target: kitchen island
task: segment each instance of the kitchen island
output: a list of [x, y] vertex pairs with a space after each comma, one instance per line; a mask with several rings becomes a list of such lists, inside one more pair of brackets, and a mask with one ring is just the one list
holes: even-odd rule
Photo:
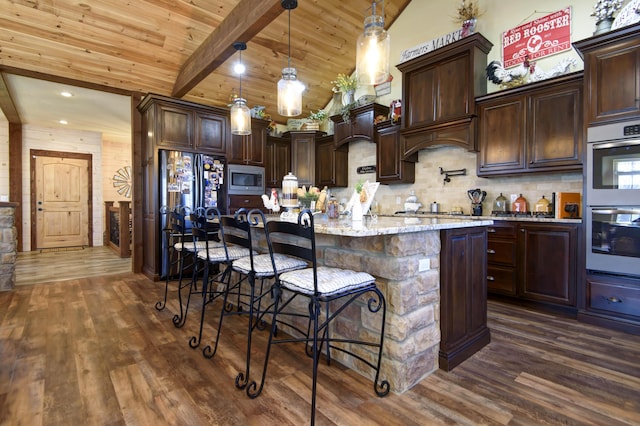
[[[389, 381], [394, 392], [400, 393], [409, 389], [438, 368], [449, 370], [470, 356], [489, 342], [490, 337], [486, 322], [486, 226], [493, 224], [492, 220], [448, 218], [418, 218], [380, 217], [376, 220], [366, 219], [360, 224], [354, 225], [349, 219], [329, 220], [318, 217], [315, 221], [318, 261], [328, 266], [365, 271], [375, 276], [378, 285], [386, 298], [387, 306], [386, 328], [381, 377]], [[366, 321], [364, 300], [359, 309], [350, 310], [343, 321], [331, 332], [338, 334], [356, 333], [363, 335], [374, 332], [379, 325], [378, 320]], [[340, 362], [368, 376], [372, 372], [337, 352], [331, 355]]]

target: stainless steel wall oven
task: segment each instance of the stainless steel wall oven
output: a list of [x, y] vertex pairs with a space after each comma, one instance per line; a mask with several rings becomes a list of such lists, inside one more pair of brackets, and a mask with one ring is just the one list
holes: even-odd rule
[[586, 266], [589, 271], [610, 273], [619, 275], [640, 277], [640, 120], [589, 127], [587, 134], [586, 194], [585, 198], [586, 210], [586, 231], [587, 243]]

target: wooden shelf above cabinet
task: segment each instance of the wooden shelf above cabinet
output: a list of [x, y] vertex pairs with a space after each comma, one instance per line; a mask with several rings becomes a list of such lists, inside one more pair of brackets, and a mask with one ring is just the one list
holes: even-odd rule
[[375, 126], [374, 121], [377, 116], [381, 115], [387, 118], [390, 108], [376, 103], [372, 103], [354, 108], [350, 110], [349, 121], [345, 122], [342, 116], [338, 115], [330, 117], [335, 124], [334, 129], [334, 137], [335, 149], [344, 144], [359, 140], [366, 140], [370, 142], [375, 142]]

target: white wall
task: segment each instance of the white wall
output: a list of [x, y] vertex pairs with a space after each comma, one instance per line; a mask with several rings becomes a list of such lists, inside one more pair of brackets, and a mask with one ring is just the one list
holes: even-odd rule
[[[479, 187], [488, 193], [484, 206], [484, 213], [490, 212], [493, 200], [502, 192], [508, 197], [511, 193], [523, 194], [530, 203], [535, 203], [543, 194], [550, 198], [552, 191], [582, 192], [582, 173], [549, 174], [538, 176], [480, 178], [476, 176], [476, 154], [457, 147], [445, 147], [420, 151], [416, 168], [416, 179], [414, 185], [381, 185], [376, 195], [383, 214], [402, 209], [404, 201], [412, 189], [424, 205], [436, 201], [441, 204], [441, 211], [450, 211], [451, 207], [462, 206], [465, 213], [469, 213], [470, 203], [466, 190]], [[572, 10], [572, 24], [571, 41], [574, 42], [591, 36], [595, 28], [595, 20], [591, 15], [595, 1], [589, 0], [560, 2], [549, 0], [530, 1], [478, 0], [481, 12], [476, 29], [494, 45], [486, 61], [501, 60], [501, 33], [521, 24], [571, 6]], [[456, 30], [458, 24], [453, 20], [460, 1], [442, 0], [413, 0], [390, 29], [392, 64], [399, 62], [402, 51]], [[359, 179], [375, 180], [375, 174], [356, 175], [356, 167], [375, 164], [375, 144], [364, 142], [350, 143], [349, 162], [349, 189], [338, 189], [334, 192], [339, 198], [348, 196]], [[569, 56], [575, 58], [578, 64], [572, 71], [583, 70], [583, 62], [574, 50], [537, 61], [537, 67], [549, 70], [562, 59]], [[380, 104], [389, 105], [393, 99], [401, 99], [402, 74], [392, 65], [393, 78], [391, 93], [375, 100]], [[450, 183], [444, 184], [438, 168], [451, 169], [467, 168], [467, 176], [453, 177]], [[499, 90], [498, 86], [487, 82], [488, 93]]]
[[8, 200], [9, 192], [9, 145], [8, 122], [0, 109], [0, 200]]

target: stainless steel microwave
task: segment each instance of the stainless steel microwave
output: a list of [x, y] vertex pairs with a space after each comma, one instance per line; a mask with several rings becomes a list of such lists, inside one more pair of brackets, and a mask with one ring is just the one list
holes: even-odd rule
[[259, 195], [264, 194], [265, 188], [265, 171], [264, 167], [248, 165], [228, 164], [227, 169], [228, 173], [227, 178], [227, 190], [229, 195]]

